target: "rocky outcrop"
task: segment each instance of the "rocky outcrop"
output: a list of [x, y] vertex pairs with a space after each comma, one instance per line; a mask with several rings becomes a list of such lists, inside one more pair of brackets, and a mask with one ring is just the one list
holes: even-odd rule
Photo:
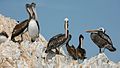
[[[24, 41], [19, 44], [19, 43], [12, 42], [9, 38], [6, 42], [0, 44], [0, 68], [120, 68], [120, 62], [116, 63], [108, 59], [106, 55], [103, 53], [97, 55], [89, 59], [85, 59], [82, 63], [82, 61], [76, 61], [72, 60], [70, 56], [66, 55], [65, 56], [61, 55], [55, 55], [55, 53], [54, 52], [50, 54], [48, 54], [44, 53], [47, 43], [47, 42], [44, 37], [40, 34], [39, 41], [31, 43], [30, 40], [28, 33], [27, 32], [23, 35], [24, 37]], [[6, 31], [9, 36], [11, 36], [12, 31], [17, 22], [13, 19], [8, 18], [10, 17], [5, 17], [2, 15], [0, 15], [0, 32], [4, 30], [5, 31]], [[64, 53], [64, 52], [61, 48], [61, 52]], [[20, 37], [16, 38], [19, 39], [20, 39]], [[46, 57], [48, 58], [45, 58]]]

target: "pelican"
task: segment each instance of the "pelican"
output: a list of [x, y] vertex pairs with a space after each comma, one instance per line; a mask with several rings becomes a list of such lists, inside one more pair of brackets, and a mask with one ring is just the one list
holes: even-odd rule
[[74, 46], [73, 45], [71, 46], [69, 45], [69, 41], [70, 41], [72, 36], [70, 34], [70, 36], [66, 44], [66, 48], [68, 52], [69, 55], [75, 60], [77, 60], [76, 54], [76, 50]]
[[65, 44], [67, 43], [65, 42], [67, 42], [69, 37], [71, 36], [69, 35], [68, 34], [68, 30], [67, 32], [68, 28], [68, 18], [65, 18], [65, 22], [64, 20], [65, 23], [64, 24], [65, 34], [62, 34], [62, 33], [54, 36], [50, 39], [47, 45], [47, 49], [46, 49], [45, 53], [47, 53], [52, 49], [54, 49], [59, 48]]
[[87, 58], [88, 57], [84, 57], [86, 56], [86, 52], [85, 49], [82, 48], [83, 44], [83, 40], [84, 38], [82, 34], [80, 34], [79, 39], [79, 44], [77, 48], [76, 49], [76, 55], [77, 59], [79, 59], [83, 60]]
[[28, 24], [30, 20], [30, 19], [32, 16], [33, 12], [32, 11], [32, 7], [31, 9], [30, 4], [26, 4], [26, 9], [29, 15], [29, 18], [23, 21], [15, 26], [12, 32], [11, 40], [15, 42], [16, 42], [15, 37], [21, 34], [21, 42], [23, 39], [22, 34], [27, 31]]
[[37, 37], [38, 39], [40, 30], [39, 24], [37, 20], [37, 15], [35, 10], [35, 6], [36, 4], [35, 3], [31, 3], [32, 12], [33, 14], [31, 18], [30, 19], [28, 26], [28, 31], [29, 35], [31, 38], [31, 42], [34, 42], [36, 39]]
[[[85, 31], [92, 34], [90, 36], [92, 40], [99, 48], [99, 53], [105, 52], [104, 51], [106, 49], [107, 49], [112, 52], [116, 51], [116, 49], [117, 48], [113, 47], [112, 39], [111, 41], [110, 37], [105, 33], [105, 29], [102, 27], [99, 28], [95, 30], [89, 30]], [[104, 48], [104, 50], [102, 51], [101, 52], [101, 48]]]

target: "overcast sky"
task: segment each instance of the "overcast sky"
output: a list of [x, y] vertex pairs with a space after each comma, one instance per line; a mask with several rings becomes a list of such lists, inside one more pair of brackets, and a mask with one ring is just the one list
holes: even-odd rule
[[70, 32], [72, 35], [72, 39], [70, 42], [70, 44], [74, 44], [76, 48], [78, 45], [78, 38], [80, 34], [83, 34], [84, 38], [85, 36], [83, 48], [85, 48], [87, 53], [87, 57], [90, 58], [95, 55], [98, 54], [99, 51], [97, 46], [92, 42], [90, 38], [90, 34], [85, 33], [85, 30], [90, 29], [94, 29], [99, 27], [103, 27], [106, 29], [106, 33], [110, 36], [113, 42], [114, 46], [117, 50], [116, 52], [112, 53], [106, 49], [105, 52], [109, 59], [114, 61], [116, 62], [120, 61], [120, 23], [120, 0], [58, 0], [30, 0], [1, 0], [0, 3], [0, 14], [4, 15], [5, 16], [10, 17], [19, 21], [22, 21], [28, 18], [28, 15], [25, 8], [25, 4], [28, 3], [34, 2], [37, 4], [36, 7], [38, 16], [38, 20], [40, 25], [41, 30], [40, 33], [48, 40], [53, 36], [60, 33], [64, 33], [64, 18], [67, 17], [69, 18], [69, 28]]

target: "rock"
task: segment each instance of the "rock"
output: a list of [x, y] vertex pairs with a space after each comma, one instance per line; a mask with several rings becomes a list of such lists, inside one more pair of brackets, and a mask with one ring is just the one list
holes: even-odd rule
[[[65, 53], [64, 52], [64, 50], [62, 48], [60, 49], [62, 54], [64, 54], [64, 57], [63, 55], [55, 55], [55, 53], [54, 52], [50, 54], [47, 54], [44, 52], [46, 48], [47, 44], [47, 42], [44, 37], [40, 34], [39, 41], [35, 42], [30, 42], [30, 39], [27, 31], [24, 35], [23, 33], [24, 38], [23, 42], [22, 42], [19, 44], [14, 42], [9, 39], [5, 42], [0, 44], [0, 68], [120, 68], [120, 62], [116, 63], [108, 59], [108, 57], [103, 53], [102, 53], [90, 58], [91, 59], [86, 59], [82, 62], [75, 61], [69, 58], [69, 56]], [[17, 22], [15, 20], [8, 17], [6, 17], [2, 15], [0, 15], [0, 31], [6, 31], [10, 38], [13, 29]], [[20, 37], [17, 37], [17, 39], [20, 39]], [[48, 58], [48, 59], [46, 58], [47, 56]], [[4, 30], [5, 29], [7, 30]]]

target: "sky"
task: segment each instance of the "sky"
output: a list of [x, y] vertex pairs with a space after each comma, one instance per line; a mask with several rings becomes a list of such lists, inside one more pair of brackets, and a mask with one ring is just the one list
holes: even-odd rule
[[72, 38], [70, 42], [71, 46], [73, 44], [76, 48], [78, 45], [78, 38], [81, 33], [84, 37], [84, 42], [83, 47], [86, 51], [86, 55], [88, 58], [88, 59], [98, 54], [99, 53], [99, 49], [98, 48], [92, 41], [89, 34], [84, 31], [90, 29], [95, 29], [99, 27], [101, 27], [105, 28], [106, 32], [110, 37], [111, 38], [114, 45], [113, 46], [117, 49], [115, 52], [111, 52], [106, 49], [105, 52], [109, 59], [115, 62], [116, 62], [120, 61], [120, 45], [119, 47], [120, 41], [120, 30], [119, 32], [120, 26], [120, 0], [0, 0], [0, 14], [9, 17], [18, 21], [22, 21], [28, 18], [28, 16], [27, 12], [25, 8], [25, 4], [28, 3], [35, 2], [36, 4], [36, 8], [38, 17], [38, 21], [40, 26], [40, 33], [44, 36], [46, 40], [48, 40], [55, 35], [59, 34], [60, 33], [64, 33], [64, 18], [67, 17], [68, 17], [69, 21], [69, 29], [70, 33], [72, 36]]

